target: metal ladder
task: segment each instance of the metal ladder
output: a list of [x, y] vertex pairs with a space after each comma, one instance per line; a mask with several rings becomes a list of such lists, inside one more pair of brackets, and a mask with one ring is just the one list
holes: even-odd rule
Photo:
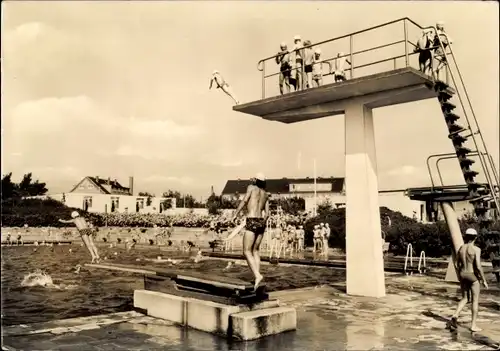
[[[500, 202], [499, 198], [500, 186], [499, 177], [494, 164], [493, 158], [489, 153], [478, 123], [473, 107], [451, 45], [447, 44], [448, 54], [440, 37], [437, 37], [447, 63], [444, 68], [451, 78], [466, 121], [466, 126], [461, 126], [455, 123], [460, 117], [452, 112], [456, 106], [449, 102], [454, 94], [448, 90], [449, 85], [446, 82], [436, 81], [434, 89], [438, 92], [438, 98], [450, 133], [448, 137], [452, 140], [463, 175], [471, 196], [475, 197], [469, 201], [474, 205], [476, 214], [481, 222], [489, 222], [490, 218], [488, 218], [487, 213], [490, 208], [490, 204], [494, 204], [498, 216], [500, 209]], [[481, 185], [474, 181], [474, 177], [479, 173], [470, 169], [470, 167], [475, 161], [466, 156], [478, 156], [483, 171], [488, 185], [488, 189], [484, 189]], [[471, 137], [475, 150], [472, 150], [462, 145]], [[450, 66], [452, 62], [456, 68], [456, 76]], [[433, 26], [431, 27], [437, 34], [437, 29]], [[467, 133], [464, 135], [459, 133]]]
[[[404, 269], [404, 273], [407, 275], [412, 275], [415, 270], [414, 271], [413, 264], [413, 250], [412, 245], [410, 242], [407, 246], [407, 250], [405, 258]], [[418, 273], [421, 274], [426, 273], [427, 269], [426, 262], [426, 258], [425, 251], [422, 250], [420, 254], [417, 269]]]

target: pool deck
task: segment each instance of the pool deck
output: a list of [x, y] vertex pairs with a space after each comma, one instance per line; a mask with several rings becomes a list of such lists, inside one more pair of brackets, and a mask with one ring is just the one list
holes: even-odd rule
[[479, 325], [484, 331], [472, 334], [468, 329], [470, 322], [470, 308], [466, 307], [459, 321], [460, 325], [455, 333], [446, 329], [446, 320], [454, 310], [457, 302], [457, 286], [429, 276], [406, 276], [399, 274], [386, 274], [388, 296], [380, 299], [346, 296], [344, 284], [274, 292], [270, 297], [279, 299], [282, 305], [296, 307], [298, 314], [298, 330], [245, 343], [234, 343], [207, 333], [183, 329], [169, 322], [146, 316], [134, 311], [16, 326], [5, 326], [2, 331], [2, 345], [5, 350], [218, 350], [226, 351], [233, 350], [364, 350], [368, 349], [399, 350], [434, 350], [438, 349], [457, 350], [498, 350], [500, 341], [500, 288], [494, 282], [481, 298]]

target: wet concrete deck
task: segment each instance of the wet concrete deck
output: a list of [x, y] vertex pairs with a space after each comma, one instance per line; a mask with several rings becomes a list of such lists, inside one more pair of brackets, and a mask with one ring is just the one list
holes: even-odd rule
[[468, 329], [470, 322], [470, 308], [466, 307], [459, 321], [461, 327], [453, 333], [446, 329], [446, 320], [454, 310], [457, 302], [457, 286], [432, 277], [387, 275], [388, 296], [381, 299], [346, 296], [342, 282], [332, 286], [276, 292], [271, 294], [273, 298], [278, 298], [282, 304], [295, 307], [298, 313], [298, 330], [246, 343], [232, 343], [207, 333], [183, 329], [165, 321], [148, 317], [136, 312], [127, 312], [108, 315], [62, 320], [23, 326], [4, 327], [2, 332], [4, 348], [11, 350], [231, 350], [365, 350], [369, 349], [400, 350], [434, 350], [438, 349], [457, 350], [497, 350], [500, 339], [500, 296], [498, 286], [492, 287], [484, 293], [481, 299], [479, 325], [484, 332], [472, 334]]

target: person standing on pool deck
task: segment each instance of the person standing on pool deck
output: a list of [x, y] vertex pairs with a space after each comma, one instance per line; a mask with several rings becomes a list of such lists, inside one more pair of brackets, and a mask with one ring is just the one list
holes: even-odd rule
[[472, 228], [466, 229], [465, 238], [466, 243], [461, 246], [457, 254], [457, 265], [462, 293], [462, 298], [459, 303], [456, 311], [451, 318], [451, 325], [456, 328], [458, 316], [467, 303], [468, 299], [467, 295], [470, 294], [472, 301], [472, 319], [470, 331], [475, 332], [481, 331], [481, 329], [477, 327], [476, 322], [478, 314], [478, 308], [480, 289], [480, 280], [484, 287], [488, 289], [488, 287], [482, 267], [480, 258], [481, 250], [474, 244], [477, 237], [477, 231]]
[[71, 214], [72, 220], [65, 220], [59, 219], [59, 222], [68, 224], [73, 223], [75, 224], [79, 232], [83, 242], [89, 251], [92, 257], [92, 263], [99, 262], [100, 258], [96, 247], [93, 241], [93, 233], [86, 220], [82, 217], [81, 217], [77, 211], [73, 211]]
[[243, 238], [243, 251], [249, 267], [254, 275], [255, 279], [254, 290], [258, 288], [260, 282], [262, 281], [263, 277], [260, 273], [260, 256], [259, 249], [266, 229], [266, 225], [269, 214], [269, 196], [265, 189], [266, 185], [265, 177], [262, 173], [258, 173], [252, 180], [253, 184], [249, 185], [245, 196], [234, 213], [232, 219], [233, 222], [245, 206], [247, 213], [244, 237]]
[[239, 102], [232, 91], [231, 87], [229, 85], [224, 79], [218, 70], [214, 70], [210, 83], [209, 90], [211, 89], [214, 82], [216, 83], [217, 87], [224, 91], [224, 92], [234, 100], [236, 105], [240, 104], [239, 103]]

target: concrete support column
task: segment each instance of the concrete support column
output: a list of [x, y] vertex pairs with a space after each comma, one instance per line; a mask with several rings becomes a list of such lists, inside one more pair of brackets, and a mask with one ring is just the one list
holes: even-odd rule
[[452, 253], [451, 257], [449, 261], [447, 272], [445, 278], [445, 282], [458, 282], [458, 273], [456, 269], [456, 255], [459, 249], [464, 243], [463, 238], [459, 224], [457, 215], [451, 202], [441, 202], [441, 208], [443, 213], [449, 229], [452, 241]]
[[347, 293], [353, 295], [376, 297], [385, 297], [385, 283], [381, 233], [380, 215], [378, 195], [378, 182], [373, 117], [371, 109], [361, 104], [353, 104], [346, 107], [345, 114], [345, 142], [346, 194], [346, 235]]

